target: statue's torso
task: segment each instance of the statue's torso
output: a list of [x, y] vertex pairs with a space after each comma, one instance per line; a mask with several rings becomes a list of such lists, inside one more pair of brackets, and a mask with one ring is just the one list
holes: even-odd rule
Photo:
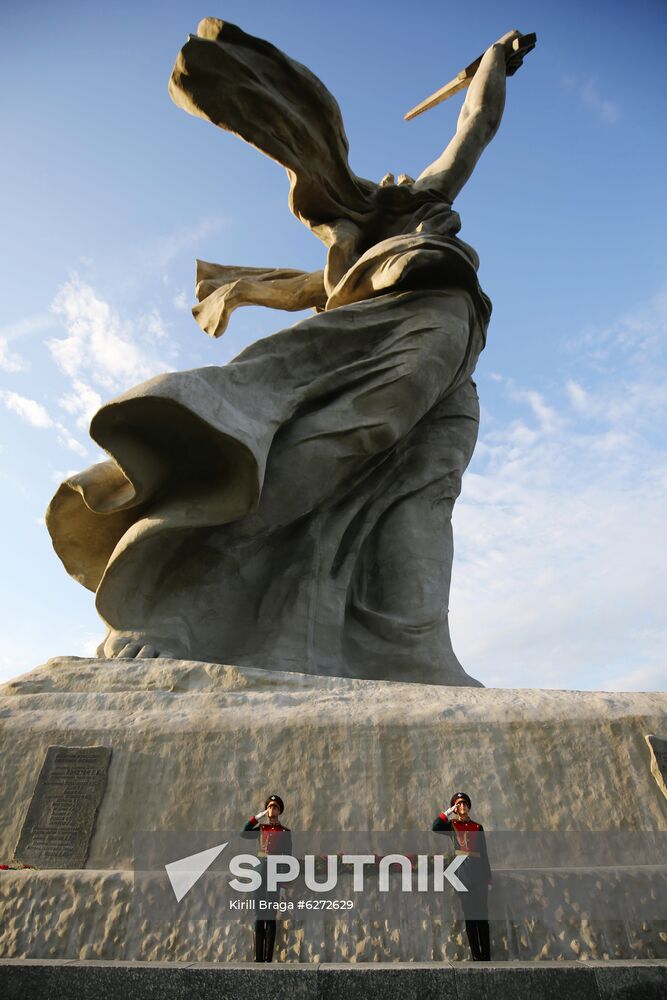
[[472, 291], [478, 291], [476, 272], [479, 262], [474, 249], [457, 237], [461, 224], [459, 215], [433, 191], [416, 189], [411, 184], [398, 187], [378, 188], [367, 217], [361, 221], [344, 219], [315, 232], [330, 246], [324, 278], [328, 299], [327, 310], [395, 290], [463, 286]]

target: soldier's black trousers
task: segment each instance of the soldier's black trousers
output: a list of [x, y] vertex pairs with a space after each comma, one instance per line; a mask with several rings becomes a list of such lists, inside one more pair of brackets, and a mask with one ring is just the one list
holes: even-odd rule
[[259, 919], [255, 921], [255, 962], [271, 962], [273, 958], [273, 954], [276, 932], [276, 920]]
[[490, 961], [490, 935], [489, 924], [487, 920], [465, 920], [466, 931], [473, 959], [476, 961]]

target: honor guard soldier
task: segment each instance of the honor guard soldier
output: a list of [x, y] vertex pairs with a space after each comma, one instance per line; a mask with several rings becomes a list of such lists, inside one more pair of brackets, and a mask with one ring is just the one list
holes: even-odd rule
[[[279, 896], [278, 892], [268, 892], [266, 886], [266, 859], [268, 855], [290, 855], [292, 851], [291, 831], [278, 820], [284, 811], [284, 803], [280, 796], [273, 794], [266, 799], [264, 810], [252, 816], [243, 828], [242, 836], [258, 838], [258, 857], [263, 861], [259, 869], [263, 884], [255, 897], [255, 906], [259, 906], [260, 900], [268, 903], [269, 907], [255, 921], [255, 962], [272, 962], [276, 931], [276, 910], [273, 905], [278, 903]], [[259, 823], [265, 816], [267, 822]]]
[[452, 796], [449, 808], [440, 813], [433, 823], [432, 828], [435, 832], [451, 834], [454, 842], [456, 856], [464, 855], [466, 859], [456, 873], [468, 891], [459, 893], [462, 905], [467, 935], [473, 959], [477, 961], [490, 961], [490, 936], [488, 918], [488, 892], [492, 879], [484, 835], [483, 826], [470, 818], [471, 798], [464, 792], [459, 791]]

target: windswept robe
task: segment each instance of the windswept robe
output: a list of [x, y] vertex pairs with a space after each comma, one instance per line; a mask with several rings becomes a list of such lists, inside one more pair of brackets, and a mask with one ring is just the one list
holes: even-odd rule
[[[318, 79], [273, 46], [225, 23], [208, 18], [180, 52], [169, 87], [172, 98], [187, 110], [241, 136], [287, 168], [292, 211], [328, 243], [342, 220], [362, 234], [348, 266], [312, 302], [326, 311], [252, 345], [226, 366], [158, 376], [105, 405], [92, 420], [91, 437], [113, 457], [61, 485], [46, 516], [56, 550], [71, 575], [97, 593], [97, 609], [111, 628], [188, 658], [325, 674], [453, 684], [472, 684], [451, 650], [447, 604], [452, 555], [451, 511], [478, 434], [478, 400], [470, 378], [483, 345], [491, 305], [478, 286], [474, 251], [456, 238], [460, 219], [436, 193], [404, 187], [386, 190], [353, 175], [347, 163], [347, 143], [337, 103]], [[205, 317], [213, 332], [226, 324], [230, 270], [207, 264], [199, 296], [214, 303]], [[249, 301], [260, 301], [265, 275], [256, 269], [231, 269]], [[275, 272], [278, 281], [298, 281], [298, 272]]]

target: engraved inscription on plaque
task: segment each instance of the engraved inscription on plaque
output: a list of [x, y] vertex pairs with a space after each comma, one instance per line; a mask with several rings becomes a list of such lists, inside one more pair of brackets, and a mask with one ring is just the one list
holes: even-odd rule
[[15, 860], [41, 868], [84, 868], [97, 812], [105, 790], [112, 748], [103, 746], [81, 747], [50, 746], [47, 750], [15, 851]]
[[663, 793], [667, 798], [667, 738], [659, 737], [649, 733], [645, 738], [648, 744], [651, 754], [651, 771]]

